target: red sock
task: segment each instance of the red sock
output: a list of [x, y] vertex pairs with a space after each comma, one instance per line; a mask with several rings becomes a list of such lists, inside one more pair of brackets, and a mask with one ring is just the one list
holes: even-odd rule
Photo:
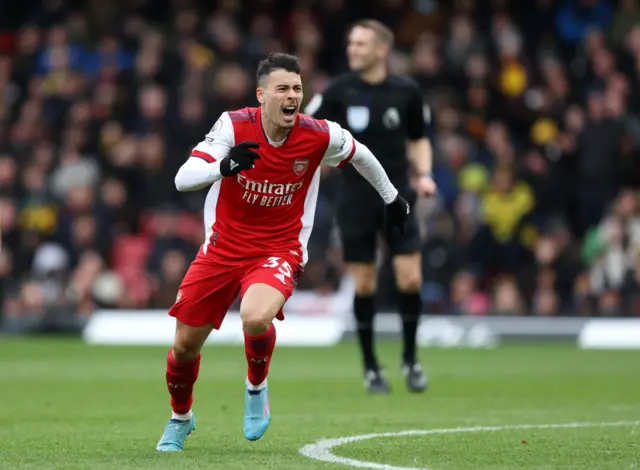
[[200, 364], [200, 353], [194, 361], [186, 362], [180, 362], [176, 361], [170, 348], [167, 359], [166, 380], [171, 399], [172, 410], [177, 414], [185, 414], [190, 411], [193, 401], [193, 388], [198, 376]]
[[245, 352], [248, 364], [248, 379], [251, 384], [255, 385], [259, 385], [266, 379], [272, 354], [274, 350], [276, 341], [276, 330], [272, 323], [267, 331], [257, 336], [251, 336], [244, 332], [245, 344]]

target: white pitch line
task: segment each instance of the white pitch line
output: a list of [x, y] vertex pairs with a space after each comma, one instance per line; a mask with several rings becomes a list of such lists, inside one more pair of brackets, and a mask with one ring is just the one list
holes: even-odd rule
[[358, 460], [334, 455], [331, 450], [335, 447], [350, 443], [379, 438], [407, 436], [483, 432], [490, 432], [525, 429], [552, 429], [598, 427], [611, 427], [634, 426], [640, 425], [640, 421], [620, 421], [616, 422], [605, 422], [599, 423], [579, 422], [559, 424], [531, 424], [496, 426], [464, 427], [421, 430], [410, 430], [395, 432], [378, 433], [319, 440], [313, 444], [307, 444], [298, 451], [303, 455], [314, 460], [360, 468], [368, 468], [378, 470], [429, 470], [425, 468], [409, 467], [403, 467]]

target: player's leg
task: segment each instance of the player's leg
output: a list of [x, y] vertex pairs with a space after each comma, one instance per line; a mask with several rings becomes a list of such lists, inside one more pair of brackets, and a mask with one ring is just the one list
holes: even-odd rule
[[265, 386], [271, 358], [276, 342], [276, 332], [273, 320], [282, 308], [285, 302], [285, 297], [279, 290], [265, 283], [256, 283], [250, 285], [244, 294], [240, 307], [245, 341], [245, 351], [248, 365], [247, 386], [249, 390], [259, 390]]
[[253, 441], [261, 438], [268, 428], [271, 417], [267, 379], [272, 356], [276, 343], [276, 330], [273, 321], [276, 317], [283, 319], [282, 312], [283, 306], [294, 290], [300, 269], [298, 261], [289, 256], [278, 257], [274, 256], [260, 261], [257, 265], [252, 267], [242, 280], [242, 299], [240, 308], [245, 342], [245, 351], [248, 367], [245, 396], [245, 413], [243, 425], [243, 431], [246, 438]]
[[168, 353], [167, 360], [166, 380], [169, 392], [171, 396], [172, 419], [181, 420], [189, 420], [192, 415], [191, 406], [193, 402], [193, 388], [198, 376], [201, 356], [200, 352], [203, 345], [213, 328], [213, 325], [208, 325], [195, 327], [184, 324], [180, 320], [176, 320], [176, 331], [173, 345]]
[[159, 451], [183, 451], [186, 438], [195, 430], [195, 416], [191, 408], [193, 401], [193, 389], [199, 373], [200, 363], [200, 351], [212, 329], [212, 325], [191, 327], [176, 319], [176, 332], [174, 342], [167, 355], [166, 374], [167, 387], [171, 397], [172, 416], [165, 430], [156, 447]]
[[173, 344], [168, 353], [166, 363], [166, 381], [171, 400], [172, 415], [157, 446], [158, 451], [183, 451], [186, 439], [195, 428], [195, 417], [192, 410], [194, 385], [198, 377], [201, 356], [200, 351], [213, 328], [219, 328], [226, 313], [238, 292], [238, 278], [234, 279], [234, 270], [227, 267], [213, 265], [197, 260], [192, 264], [180, 287], [176, 302], [169, 311], [169, 315], [176, 317], [176, 331]]
[[276, 332], [273, 320], [284, 304], [286, 299], [283, 294], [272, 286], [262, 283], [256, 283], [249, 286], [243, 297], [240, 310], [242, 318], [245, 346], [245, 353], [248, 365], [248, 372], [246, 381], [245, 404], [245, 412], [243, 424], [243, 431], [246, 438], [253, 441], [261, 438], [269, 427], [271, 417], [269, 403], [267, 377], [272, 356], [276, 342]]
[[393, 265], [399, 296], [399, 303], [398, 308], [402, 318], [403, 338], [402, 370], [407, 380], [407, 386], [411, 391], [420, 392], [425, 390], [427, 386], [427, 380], [417, 357], [416, 344], [416, 339], [422, 307], [422, 302], [420, 294], [422, 283], [420, 244], [418, 225], [415, 218], [411, 217], [406, 225], [404, 234], [387, 235], [393, 261]]

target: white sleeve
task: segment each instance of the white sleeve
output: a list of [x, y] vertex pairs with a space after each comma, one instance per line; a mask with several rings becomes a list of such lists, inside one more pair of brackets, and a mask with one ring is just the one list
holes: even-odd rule
[[190, 156], [200, 158], [209, 163], [221, 160], [226, 157], [229, 151], [235, 144], [235, 139], [233, 125], [228, 113], [223, 112], [210, 131], [206, 135], [204, 140], [198, 143], [192, 151]]
[[220, 161], [226, 157], [229, 151], [234, 145], [234, 133], [232, 124], [227, 112], [224, 112], [206, 136], [192, 151], [191, 155], [178, 171], [175, 178], [176, 189], [181, 192], [199, 190], [221, 179], [220, 168]]
[[332, 121], [327, 120], [327, 122], [329, 129], [330, 140], [322, 162], [323, 163], [329, 166], [341, 168], [343, 166], [348, 163], [354, 154], [355, 148], [355, 141], [351, 134], [348, 130], [344, 129], [338, 124]]
[[398, 195], [398, 191], [389, 179], [383, 167], [368, 148], [363, 144], [356, 141], [348, 131], [342, 128], [338, 124], [328, 120], [330, 135], [330, 141], [327, 150], [323, 159], [323, 163], [336, 167], [341, 167], [350, 162], [354, 167], [376, 190], [380, 195], [386, 204], [393, 202]]
[[380, 195], [386, 204], [389, 204], [395, 200], [398, 194], [398, 191], [389, 179], [383, 167], [370, 150], [363, 144], [359, 142], [355, 142], [355, 151], [350, 161], [353, 166], [376, 190]]
[[201, 158], [192, 156], [180, 167], [175, 177], [175, 183], [176, 189], [180, 192], [196, 191], [205, 187], [221, 179], [220, 166], [220, 162], [208, 163]]

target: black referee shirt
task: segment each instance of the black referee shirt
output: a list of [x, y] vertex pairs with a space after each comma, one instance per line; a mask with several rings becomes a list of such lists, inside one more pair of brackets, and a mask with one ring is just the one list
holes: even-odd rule
[[[313, 97], [305, 109], [306, 113], [320, 119], [326, 119], [336, 122], [353, 134], [354, 138], [368, 147], [380, 162], [395, 185], [407, 185], [410, 164], [407, 157], [406, 144], [407, 140], [415, 140], [425, 137], [426, 125], [421, 92], [416, 83], [409, 78], [389, 74], [380, 84], [370, 84], [364, 81], [355, 73], [348, 73], [332, 80], [324, 92]], [[360, 184], [366, 182], [351, 165], [346, 165], [342, 171], [346, 183]]]

